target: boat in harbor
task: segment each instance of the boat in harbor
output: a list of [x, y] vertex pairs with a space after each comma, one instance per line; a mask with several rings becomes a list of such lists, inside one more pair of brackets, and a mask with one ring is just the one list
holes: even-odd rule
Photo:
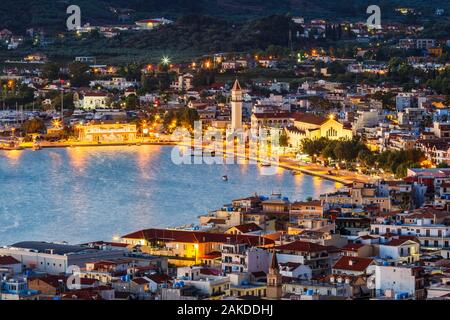
[[224, 181], [228, 181], [228, 177], [229, 176], [225, 175], [223, 176], [222, 177], [223, 182]]
[[39, 143], [35, 142], [32, 147], [33, 152], [34, 151], [37, 151], [42, 149], [41, 145]]
[[14, 151], [15, 150], [23, 150], [24, 148], [20, 146], [17, 142], [13, 141], [6, 144], [4, 144], [0, 146], [0, 150]]
[[265, 162], [261, 162], [258, 164], [262, 167], [269, 167], [272, 165], [268, 162], [264, 161]]

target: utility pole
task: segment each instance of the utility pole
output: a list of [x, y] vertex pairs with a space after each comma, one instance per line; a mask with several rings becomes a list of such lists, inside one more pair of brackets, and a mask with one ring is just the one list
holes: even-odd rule
[[63, 102], [64, 96], [64, 87], [63, 89], [64, 80], [60, 80], [61, 92], [61, 125], [63, 129], [64, 127], [64, 100]]
[[61, 88], [61, 122], [63, 129], [64, 127], [64, 104], [63, 100], [64, 96], [64, 90], [65, 89]]

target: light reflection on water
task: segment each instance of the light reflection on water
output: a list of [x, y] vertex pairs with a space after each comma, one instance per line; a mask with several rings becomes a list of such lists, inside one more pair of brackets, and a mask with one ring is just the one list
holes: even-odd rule
[[[26, 240], [63, 241], [77, 243], [94, 240], [111, 240], [113, 236], [149, 227], [166, 227], [197, 223], [197, 217], [217, 208], [233, 199], [257, 193], [267, 195], [273, 192], [281, 192], [292, 200], [300, 200], [334, 190], [339, 184], [306, 175], [293, 176], [287, 171], [278, 168], [276, 176], [264, 176], [260, 174], [260, 168], [254, 165], [174, 165], [170, 159], [171, 147], [154, 146], [124, 147], [79, 147], [63, 149], [45, 149], [37, 152], [25, 151], [0, 152], [0, 246]], [[228, 182], [221, 181], [224, 174], [230, 178]]]

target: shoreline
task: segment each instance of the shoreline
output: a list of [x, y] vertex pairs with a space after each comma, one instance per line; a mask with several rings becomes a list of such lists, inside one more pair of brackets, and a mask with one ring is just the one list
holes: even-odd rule
[[[293, 161], [279, 158], [281, 160], [277, 162], [264, 160], [274, 166], [277, 166], [283, 169], [291, 171], [291, 173], [299, 172], [301, 173], [346, 185], [352, 184], [355, 179], [351, 178], [347, 178], [343, 176], [331, 175], [327, 173], [319, 172], [310, 166], [310, 167], [304, 167], [299, 164], [292, 163]], [[178, 146], [191, 147], [174, 141], [145, 141], [143, 142], [117, 143], [75, 143], [58, 143], [44, 144], [40, 146], [43, 150], [44, 149], [70, 148], [83, 147], [103, 147], [126, 146], [156, 145], [159, 146]], [[231, 153], [227, 151], [221, 153], [222, 155], [248, 159], [259, 163], [261, 159], [244, 155], [235, 152]], [[32, 149], [32, 144], [22, 146], [23, 149], [11, 150], [0, 149], [1, 152], [28, 150]], [[362, 176], [358, 179], [368, 179], [368, 176]], [[202, 146], [203, 150], [207, 150], [209, 146]], [[321, 169], [326, 171], [330, 169], [322, 167]]]

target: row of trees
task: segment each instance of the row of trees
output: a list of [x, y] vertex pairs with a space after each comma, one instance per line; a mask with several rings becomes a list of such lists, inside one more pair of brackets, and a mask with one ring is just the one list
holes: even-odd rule
[[189, 130], [193, 130], [194, 126], [194, 122], [199, 120], [199, 116], [197, 110], [185, 107], [186, 108], [182, 108], [175, 110], [171, 110], [166, 113], [163, 119], [163, 123], [164, 127], [168, 132], [172, 132], [177, 127], [183, 127]]
[[314, 158], [321, 156], [326, 159], [330, 159], [340, 161], [345, 161], [349, 162], [353, 161], [364, 154], [370, 152], [363, 142], [359, 139], [355, 138], [351, 140], [346, 139], [338, 140], [331, 140], [327, 138], [322, 138], [318, 139], [307, 139], [303, 140], [302, 145], [302, 150], [309, 155]]
[[[77, 87], [88, 86], [92, 76], [88, 73], [89, 69], [88, 65], [84, 63], [75, 61], [68, 64], [67, 66], [69, 74], [69, 79], [72, 86]], [[41, 67], [42, 76], [50, 80], [50, 81], [67, 78], [67, 75], [62, 73], [61, 70], [65, 65], [55, 62], [47, 62]]]
[[358, 162], [364, 167], [382, 169], [392, 173], [400, 177], [405, 177], [408, 168], [421, 167], [420, 163], [426, 159], [423, 152], [415, 149], [409, 150], [390, 150], [379, 153], [372, 152], [359, 138], [335, 140], [331, 140], [326, 138], [318, 139], [305, 139], [302, 143], [302, 151], [312, 157], [314, 161], [320, 156], [325, 159], [339, 161], [344, 161], [347, 163], [353, 163]]

